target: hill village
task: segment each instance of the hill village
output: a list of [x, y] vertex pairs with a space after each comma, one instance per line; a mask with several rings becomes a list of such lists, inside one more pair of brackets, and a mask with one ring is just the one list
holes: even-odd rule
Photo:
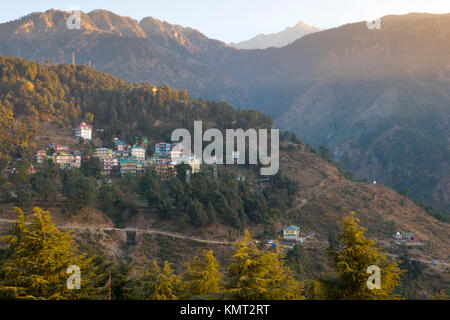
[[[94, 157], [98, 158], [102, 166], [102, 175], [111, 175], [116, 172], [119, 176], [135, 175], [140, 172], [144, 172], [147, 168], [151, 166], [163, 180], [176, 175], [175, 166], [182, 163], [191, 166], [191, 173], [197, 173], [200, 169], [200, 161], [193, 155], [184, 155], [184, 150], [181, 143], [173, 144], [165, 142], [155, 143], [153, 156], [149, 159], [147, 157], [147, 151], [148, 139], [144, 138], [138, 143], [132, 146], [123, 141], [118, 138], [114, 138], [114, 149], [102, 147], [95, 149], [92, 155], [83, 153], [77, 150], [70, 150], [68, 146], [64, 145], [51, 145], [47, 148], [54, 153], [51, 154], [45, 149], [38, 150], [34, 156], [35, 163], [41, 163], [46, 159], [50, 159], [62, 168], [81, 168], [81, 161]], [[90, 141], [92, 138], [92, 126], [83, 122], [75, 127], [74, 133], [75, 137], [83, 141]]]
[[[200, 160], [191, 154], [184, 154], [183, 144], [179, 143], [172, 144], [167, 142], [159, 142], [154, 145], [154, 154], [147, 159], [148, 138], [144, 138], [133, 146], [118, 138], [114, 138], [114, 149], [103, 147], [95, 148], [93, 154], [85, 154], [77, 150], [70, 150], [69, 146], [50, 144], [47, 149], [41, 149], [36, 152], [33, 159], [35, 163], [40, 164], [46, 160], [50, 159], [62, 169], [80, 169], [82, 161], [95, 157], [99, 159], [102, 166], [102, 174], [106, 176], [116, 175], [123, 177], [144, 172], [149, 167], [153, 168], [160, 178], [164, 180], [175, 177], [177, 173], [175, 166], [181, 164], [188, 164], [191, 168], [190, 173], [194, 174], [200, 171]], [[292, 225], [284, 228], [275, 240], [270, 239], [265, 241], [265, 245], [283, 251], [293, 248], [296, 243], [303, 243], [307, 239], [316, 238], [315, 232], [302, 232], [298, 226]], [[74, 128], [74, 136], [81, 141], [92, 141], [93, 126], [82, 122]], [[402, 233], [398, 232], [391, 237], [398, 244], [419, 244], [416, 236], [409, 232]], [[15, 172], [17, 168], [11, 167], [3, 171], [5, 175], [9, 176]], [[260, 179], [259, 184], [261, 188], [266, 187], [270, 179]], [[27, 173], [32, 174], [36, 172], [36, 168], [31, 164]], [[233, 152], [233, 159], [240, 156], [237, 152]], [[10, 194], [10, 198], [15, 196]]]

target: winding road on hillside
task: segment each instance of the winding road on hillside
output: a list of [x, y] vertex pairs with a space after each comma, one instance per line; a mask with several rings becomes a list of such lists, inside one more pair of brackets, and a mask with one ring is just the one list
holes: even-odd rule
[[[198, 242], [203, 243], [224, 245], [228, 245], [232, 244], [232, 242], [201, 239], [171, 232], [154, 229], [136, 229], [138, 233], [153, 234], [158, 234], [176, 238]], [[102, 231], [122, 231], [120, 232], [131, 231], [128, 229], [117, 228], [109, 227], [97, 227], [75, 226], [66, 226], [56, 225], [57, 228], [62, 229], [82, 230], [97, 231], [101, 230]], [[14, 220], [0, 218], [0, 222], [11, 223], [17, 222]], [[28, 221], [27, 224], [31, 224]]]
[[[201, 243], [213, 244], [222, 245], [230, 245], [233, 243], [229, 241], [221, 241], [202, 239], [197, 238], [166, 231], [155, 229], [136, 229], [137, 233], [154, 234], [158, 234], [180, 239], [193, 241]], [[102, 231], [118, 231], [123, 232], [130, 231], [130, 229], [126, 229], [109, 227], [97, 227], [75, 226], [65, 226], [57, 225], [56, 227], [60, 229], [83, 230], [88, 230], [92, 232], [101, 230]], [[421, 262], [426, 264], [430, 264], [433, 262], [429, 260], [415, 259], [410, 259], [412, 260]], [[17, 221], [13, 220], [0, 218], [0, 222], [9, 223], [13, 223]], [[450, 265], [449, 263], [438, 261], [437, 265], [441, 266], [449, 267]], [[394, 258], [398, 258], [398, 255], [390, 254], [386, 254]], [[324, 244], [328, 244], [324, 242], [320, 242], [316, 241], [318, 243]], [[30, 222], [26, 222], [26, 224], [30, 224]]]

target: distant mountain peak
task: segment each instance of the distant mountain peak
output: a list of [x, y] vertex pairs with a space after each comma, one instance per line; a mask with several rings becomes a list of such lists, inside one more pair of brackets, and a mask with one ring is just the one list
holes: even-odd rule
[[282, 31], [277, 33], [267, 34], [260, 34], [248, 40], [237, 43], [231, 43], [231, 45], [237, 48], [242, 49], [265, 49], [271, 47], [282, 47], [288, 45], [293, 42], [308, 34], [316, 32], [321, 31], [321, 29], [311, 26], [307, 24], [303, 21], [299, 21], [295, 26], [289, 27]]

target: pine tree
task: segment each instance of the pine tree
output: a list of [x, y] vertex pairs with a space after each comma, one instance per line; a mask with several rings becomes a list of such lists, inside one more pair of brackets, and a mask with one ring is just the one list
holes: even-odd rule
[[[395, 287], [399, 285], [399, 280], [404, 271], [400, 270], [396, 262], [390, 262], [385, 254], [382, 253], [379, 248], [375, 247], [375, 241], [372, 239], [367, 239], [364, 234], [367, 229], [359, 225], [359, 219], [355, 217], [354, 211], [352, 214], [342, 219], [339, 224], [342, 230], [338, 237], [338, 248], [330, 253], [333, 258], [335, 268], [338, 278], [328, 281], [325, 285], [328, 298], [335, 299], [350, 299], [354, 300], [365, 299], [398, 299], [400, 295], [392, 294]], [[371, 275], [367, 270], [370, 265], [379, 266], [381, 273], [381, 289], [376, 288], [369, 289], [367, 282]]]
[[149, 300], [178, 300], [180, 293], [184, 290], [182, 281], [178, 277], [173, 271], [169, 262], [165, 261], [162, 269], [155, 259], [150, 267], [151, 268], [145, 268], [130, 282], [126, 289], [127, 293], [126, 298]]
[[226, 291], [228, 298], [242, 300], [280, 300], [305, 299], [301, 294], [303, 290], [303, 284], [294, 279], [289, 268], [284, 265], [283, 256], [273, 252], [258, 249], [247, 229], [244, 239], [235, 243], [236, 251], [232, 257], [232, 261], [227, 268]]
[[201, 255], [195, 257], [192, 263], [188, 267], [188, 272], [185, 278], [187, 285], [187, 296], [202, 296], [214, 293], [218, 293], [220, 289], [219, 284], [221, 275], [218, 269], [218, 263], [215, 258], [212, 250], [202, 250]]
[[[27, 222], [22, 209], [14, 208], [18, 215], [18, 221], [14, 224], [11, 234], [0, 238], [9, 245], [6, 255], [0, 262], [0, 298], [7, 299], [72, 299], [95, 298], [98, 292], [93, 286], [95, 267], [93, 263], [93, 257], [88, 257], [84, 254], [77, 254], [77, 246], [73, 244], [73, 240], [69, 232], [59, 232], [51, 220], [49, 212], [35, 207], [31, 216], [31, 221]], [[80, 268], [81, 288], [69, 290], [67, 282], [71, 274], [67, 273], [68, 267], [74, 265]]]

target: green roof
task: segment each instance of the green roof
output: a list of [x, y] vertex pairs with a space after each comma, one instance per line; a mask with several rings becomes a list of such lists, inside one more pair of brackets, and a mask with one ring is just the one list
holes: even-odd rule
[[298, 231], [300, 228], [299, 227], [294, 225], [291, 225], [283, 229], [285, 231], [293, 231], [291, 230], [295, 231]]

